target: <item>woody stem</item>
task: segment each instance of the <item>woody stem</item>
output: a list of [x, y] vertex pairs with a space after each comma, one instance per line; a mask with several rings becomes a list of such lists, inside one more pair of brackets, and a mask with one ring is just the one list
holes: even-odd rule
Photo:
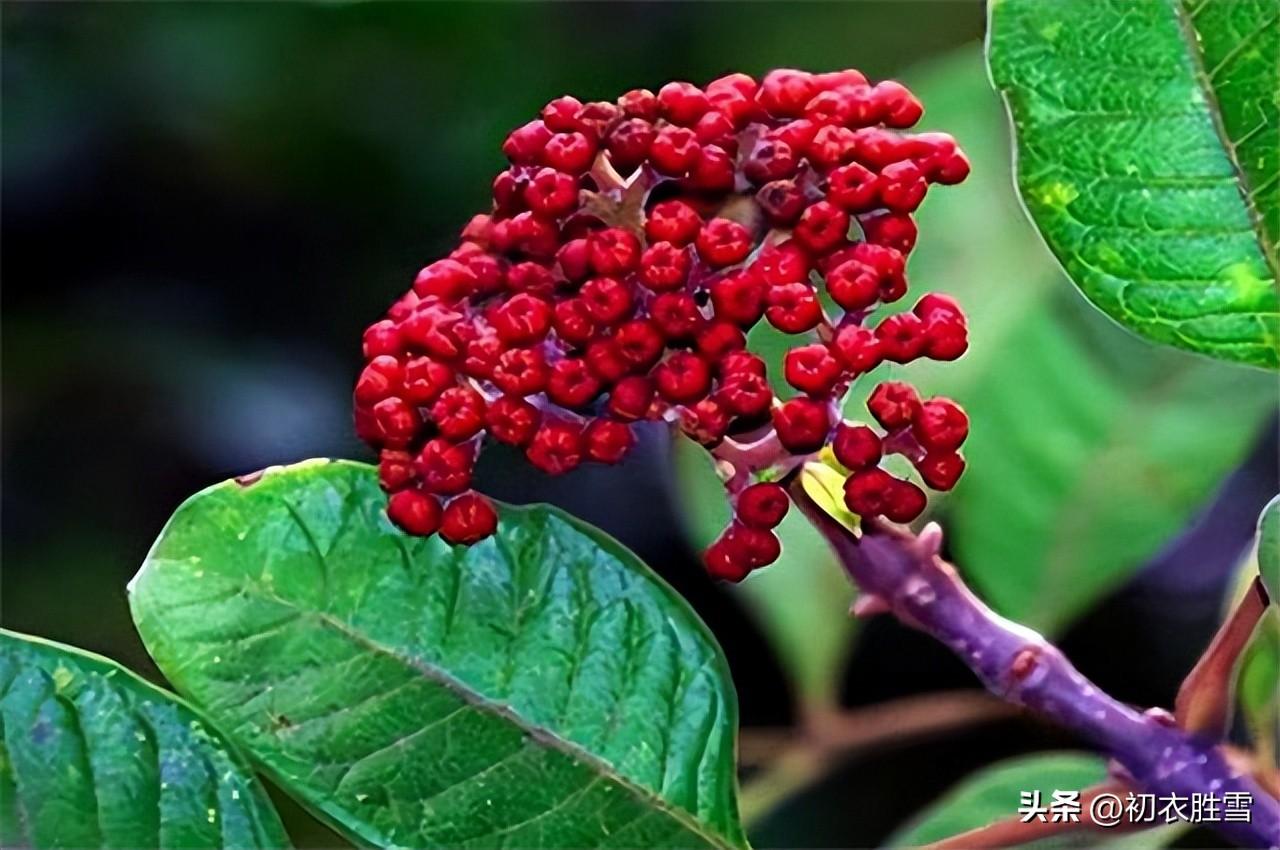
[[1128, 774], [1120, 778], [1147, 792], [1162, 796], [1243, 793], [1251, 800], [1250, 821], [1214, 823], [1221, 836], [1245, 846], [1274, 847], [1280, 840], [1280, 803], [1240, 768], [1230, 764], [1224, 750], [1213, 741], [1175, 727], [1163, 712], [1141, 712], [1112, 698], [1078, 672], [1058, 649], [1032, 630], [1001, 617], [980, 601], [964, 584], [954, 567], [937, 556], [942, 533], [933, 524], [918, 536], [905, 529], [873, 520], [864, 523], [861, 536], [853, 534], [809, 499], [797, 475], [789, 486], [794, 501], [833, 548], [847, 573], [865, 596], [876, 598], [903, 623], [931, 635], [956, 653], [996, 696], [1025, 707], [1069, 729], [1115, 760]]

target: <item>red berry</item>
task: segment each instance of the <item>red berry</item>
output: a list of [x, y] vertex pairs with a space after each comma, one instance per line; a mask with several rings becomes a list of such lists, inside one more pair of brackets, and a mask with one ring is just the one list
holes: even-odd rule
[[911, 423], [921, 410], [921, 400], [915, 389], [909, 385], [901, 382], [881, 382], [873, 391], [867, 402], [867, 407], [879, 424], [890, 431], [897, 430]]
[[489, 432], [498, 441], [509, 445], [524, 446], [531, 440], [540, 422], [541, 414], [535, 406], [521, 398], [506, 396], [494, 400], [486, 410], [485, 423]]
[[581, 101], [574, 97], [566, 95], [550, 101], [541, 111], [540, 116], [548, 128], [557, 132], [568, 132], [582, 129], [576, 117], [582, 106]]
[[832, 447], [837, 460], [848, 469], [852, 471], [873, 467], [879, 463], [882, 455], [882, 445], [880, 437], [868, 426], [841, 422], [837, 427]]
[[849, 213], [862, 213], [874, 208], [878, 202], [879, 182], [876, 174], [858, 163], [851, 163], [832, 170], [828, 176], [827, 200]]
[[692, 242], [698, 234], [702, 224], [702, 219], [692, 207], [681, 201], [672, 199], [660, 202], [648, 212], [645, 224], [646, 235], [650, 242], [669, 242], [678, 246], [683, 246]]
[[763, 247], [750, 267], [751, 271], [767, 284], [776, 285], [795, 283], [808, 283], [811, 269], [810, 259], [795, 241], [790, 240], [780, 243], [767, 245]]
[[591, 166], [596, 154], [596, 144], [582, 132], [555, 133], [548, 141], [542, 152], [542, 162], [553, 168], [571, 175], [579, 175], [587, 171]]
[[793, 238], [802, 246], [812, 254], [823, 254], [833, 249], [845, 241], [849, 228], [849, 215], [841, 209], [825, 201], [819, 201], [807, 208], [798, 221], [793, 232]]
[[570, 281], [578, 281], [583, 280], [591, 275], [590, 252], [590, 244], [587, 238], [578, 238], [567, 241], [556, 253], [556, 259], [560, 269], [565, 278]]
[[650, 162], [657, 171], [667, 176], [684, 176], [697, 161], [700, 154], [700, 146], [693, 131], [684, 127], [667, 126], [659, 130], [650, 148]]
[[382, 320], [368, 327], [363, 336], [363, 353], [365, 357], [370, 359], [380, 355], [398, 355], [401, 350], [401, 342], [397, 323], [391, 320]]
[[455, 384], [456, 378], [454, 370], [447, 365], [435, 361], [427, 357], [420, 357], [409, 360], [405, 365], [403, 372], [403, 396], [407, 402], [420, 406], [432, 405], [444, 390]]
[[705, 144], [701, 146], [699, 156], [690, 168], [684, 185], [691, 189], [704, 192], [729, 192], [735, 187], [735, 168], [733, 159], [719, 145]]
[[444, 391], [431, 408], [431, 416], [442, 436], [455, 442], [462, 442], [475, 435], [483, 427], [486, 404], [480, 394], [469, 387], [455, 386]]
[[845, 503], [849, 510], [865, 518], [871, 518], [883, 514], [890, 501], [890, 492], [898, 480], [881, 468], [871, 468], [855, 472], [846, 480], [844, 487]]
[[729, 414], [719, 402], [709, 398], [703, 398], [692, 405], [682, 408], [680, 412], [680, 425], [682, 432], [699, 444], [709, 448], [718, 444], [727, 433], [730, 423]]
[[761, 416], [770, 410], [773, 398], [771, 387], [763, 375], [749, 372], [735, 372], [728, 375], [723, 381], [717, 393], [717, 397], [727, 411], [735, 415], [751, 419]]
[[968, 346], [966, 324], [963, 318], [951, 321], [939, 320], [928, 321], [925, 328], [926, 342], [924, 351], [925, 355], [935, 360], [948, 361], [956, 359], [966, 351]]
[[575, 297], [559, 301], [554, 308], [552, 323], [558, 337], [568, 343], [575, 346], [584, 345], [596, 335], [597, 328], [589, 310], [583, 299]]
[[577, 408], [584, 406], [594, 400], [601, 390], [602, 385], [584, 360], [577, 358], [566, 358], [557, 362], [552, 366], [545, 393], [549, 399], [562, 407]]
[[725, 537], [732, 541], [732, 545], [740, 549], [749, 567], [753, 569], [764, 566], [777, 560], [781, 553], [781, 543], [773, 531], [736, 523], [726, 532]]
[[371, 406], [394, 395], [399, 395], [402, 389], [403, 370], [399, 361], [394, 357], [387, 355], [379, 355], [371, 360], [365, 367], [357, 379], [354, 391], [354, 399], [360, 406]]
[[652, 376], [657, 392], [664, 398], [673, 403], [690, 403], [706, 396], [711, 384], [711, 371], [705, 360], [692, 352], [677, 351], [653, 369]]
[[842, 371], [840, 364], [824, 344], [815, 343], [791, 349], [786, 355], [784, 361], [784, 374], [787, 382], [797, 389], [815, 396], [827, 396], [839, 379]]
[[623, 275], [633, 270], [638, 266], [640, 257], [640, 245], [635, 235], [623, 228], [608, 228], [594, 233], [588, 238], [591, 266], [598, 275], [609, 276]]
[[962, 320], [964, 315], [957, 301], [952, 297], [939, 293], [927, 293], [912, 307], [912, 312], [926, 321], [940, 320], [945, 321]]
[[922, 513], [927, 503], [927, 497], [919, 487], [910, 482], [895, 479], [887, 494], [883, 510], [885, 517], [893, 522], [904, 523], [912, 521]]
[[625, 174], [635, 169], [647, 159], [650, 147], [656, 136], [656, 130], [650, 122], [640, 118], [629, 118], [619, 123], [610, 133], [606, 140], [605, 145], [610, 155], [610, 160], [617, 170]]
[[734, 582], [739, 582], [752, 571], [746, 552], [732, 542], [722, 538], [714, 543], [704, 552], [703, 557], [709, 575], [718, 580]]
[[927, 485], [933, 489], [943, 491], [952, 489], [965, 469], [965, 462], [963, 456], [957, 452], [929, 452], [916, 463], [916, 468]]
[[719, 360], [718, 364], [721, 374], [727, 377], [739, 373], [749, 373], [764, 378], [767, 374], [767, 366], [761, 357], [746, 351], [736, 350], [725, 353]]
[[775, 117], [794, 117], [800, 115], [816, 91], [816, 83], [812, 74], [801, 71], [786, 69], [779, 69], [770, 72], [766, 75], [756, 96], [759, 102]]
[[692, 84], [685, 82], [669, 82], [658, 91], [658, 100], [661, 114], [675, 125], [688, 126], [693, 124], [709, 109], [709, 102], [704, 92]]
[[837, 356], [849, 371], [859, 374], [869, 371], [881, 362], [882, 357], [880, 341], [872, 330], [858, 325], [848, 325], [839, 329], [832, 344]]
[[435, 497], [413, 490], [405, 489], [392, 494], [388, 500], [387, 513], [393, 523], [408, 533], [419, 536], [429, 536], [435, 533], [441, 524], [442, 513], [439, 501]]
[[456, 545], [471, 545], [495, 533], [497, 525], [497, 514], [491, 502], [479, 493], [469, 492], [456, 497], [445, 507], [440, 525], [440, 535], [446, 542]]
[[407, 451], [385, 449], [380, 452], [378, 470], [380, 487], [389, 493], [404, 489], [414, 480], [416, 474], [413, 465], [413, 458]]
[[917, 209], [925, 197], [927, 186], [924, 176], [913, 162], [906, 160], [887, 165], [880, 174], [879, 196], [882, 205], [889, 210], [900, 213], [910, 213]]
[[734, 324], [725, 320], [716, 320], [708, 323], [697, 335], [695, 341], [698, 352], [711, 361], [716, 361], [729, 352], [742, 349], [746, 346], [746, 338], [742, 331]]
[[586, 363], [592, 375], [609, 384], [615, 383], [631, 371], [631, 364], [614, 339], [606, 337], [596, 339], [588, 344], [585, 355]]
[[848, 162], [857, 154], [857, 138], [854, 132], [844, 127], [827, 125], [820, 127], [811, 140], [806, 151], [808, 157], [820, 170], [827, 170]]
[[696, 240], [696, 246], [699, 256], [712, 267], [719, 268], [739, 263], [750, 253], [752, 245], [751, 233], [744, 226], [732, 220], [721, 218], [714, 218], [703, 226]]
[[794, 454], [806, 454], [819, 450], [825, 442], [830, 428], [830, 410], [827, 402], [798, 396], [772, 409], [773, 423], [778, 437], [783, 446]]
[[499, 339], [496, 333], [487, 333], [482, 336], [470, 341], [466, 345], [465, 355], [461, 365], [461, 371], [470, 377], [486, 380], [490, 378], [499, 358], [507, 346]]
[[758, 185], [791, 177], [798, 171], [799, 159], [789, 144], [779, 139], [771, 139], [766, 137], [757, 144], [742, 166], [743, 173], [749, 180]]
[[455, 328], [462, 320], [461, 314], [432, 303], [420, 304], [400, 325], [401, 338], [406, 342], [409, 348], [429, 354], [441, 359], [448, 360], [458, 356], [460, 348]]
[[666, 292], [656, 297], [648, 306], [652, 322], [666, 339], [674, 341], [682, 341], [690, 339], [706, 322], [693, 296], [685, 292]]
[[630, 428], [623, 423], [607, 419], [596, 419], [586, 426], [583, 436], [586, 458], [600, 463], [613, 464], [621, 461], [634, 445], [634, 436]]
[[549, 371], [543, 351], [537, 348], [507, 350], [500, 356], [491, 376], [491, 380], [506, 394], [516, 396], [526, 396], [541, 392], [546, 385], [549, 377]]
[[502, 151], [512, 163], [531, 164], [537, 161], [544, 147], [551, 137], [552, 133], [541, 120], [534, 120], [512, 131], [503, 145]]
[[538, 429], [526, 451], [526, 456], [535, 467], [550, 475], [560, 475], [577, 467], [582, 459], [583, 449], [583, 441], [581, 429], [577, 426], [564, 422], [546, 422]]
[[894, 248], [904, 254], [909, 253], [914, 246], [917, 238], [917, 229], [911, 214], [883, 211], [873, 213], [860, 217], [859, 221], [862, 227], [866, 241], [870, 243]]
[[415, 461], [416, 470], [425, 491], [441, 495], [454, 495], [470, 488], [475, 451], [437, 437], [424, 444]]
[[742, 327], [751, 327], [763, 316], [765, 290], [763, 282], [748, 270], [731, 273], [712, 284], [710, 288], [710, 296], [716, 319], [729, 321]]
[[620, 419], [629, 420], [645, 419], [654, 396], [654, 388], [651, 380], [645, 376], [629, 376], [621, 380], [612, 388], [607, 406], [609, 412]]
[[685, 283], [688, 277], [690, 266], [689, 254], [684, 248], [668, 242], [656, 242], [646, 249], [641, 257], [639, 279], [644, 286], [656, 292], [666, 292], [681, 288]]
[[599, 324], [607, 326], [616, 324], [629, 316], [633, 308], [633, 301], [630, 289], [617, 278], [607, 277], [597, 277], [586, 282], [580, 292], [580, 297], [592, 319]]
[[654, 93], [646, 89], [634, 89], [619, 97], [617, 104], [626, 116], [637, 117], [650, 121], [657, 120], [659, 113], [659, 104]]
[[968, 416], [962, 408], [952, 400], [940, 396], [924, 402], [912, 420], [912, 431], [919, 443], [931, 452], [947, 452], [956, 450], [968, 436], [969, 426]]
[[769, 223], [776, 227], [787, 227], [792, 225], [798, 220], [808, 204], [804, 191], [791, 180], [783, 179], [765, 183], [756, 194], [756, 201]]
[[389, 448], [405, 448], [413, 438], [422, 422], [416, 409], [400, 398], [392, 397], [381, 400], [372, 407], [372, 413], [382, 444]]
[[491, 322], [500, 339], [510, 345], [528, 345], [542, 340], [551, 328], [553, 313], [552, 308], [545, 300], [526, 293], [520, 293], [513, 296], [494, 311], [491, 317]]
[[912, 313], [902, 313], [886, 317], [876, 328], [875, 333], [881, 344], [881, 350], [885, 359], [900, 363], [906, 363], [923, 355], [927, 342], [925, 323]]
[[736, 507], [736, 518], [744, 524], [755, 528], [770, 529], [776, 527], [786, 515], [790, 505], [790, 500], [785, 490], [781, 485], [771, 482], [763, 482], [749, 485], [738, 495]]
[[823, 320], [823, 310], [814, 290], [806, 283], [791, 283], [772, 286], [767, 291], [765, 316], [771, 324], [788, 334], [797, 334], [813, 329]]
[[573, 177], [550, 168], [543, 168], [536, 173], [530, 182], [524, 189], [524, 199], [529, 208], [535, 212], [550, 217], [558, 217], [578, 208], [578, 183]]
[[846, 311], [855, 312], [863, 310], [871, 306], [880, 298], [880, 277], [873, 268], [858, 260], [848, 260], [831, 270], [826, 277], [827, 289], [832, 299]]
[[923, 114], [923, 108], [919, 102], [906, 87], [895, 81], [887, 80], [879, 83], [874, 87], [873, 96], [882, 120], [888, 127], [905, 128], [914, 125]]
[[656, 323], [646, 319], [637, 319], [625, 323], [619, 327], [612, 339], [613, 347], [625, 365], [628, 371], [641, 372], [648, 370], [661, 357], [665, 344], [663, 336]]

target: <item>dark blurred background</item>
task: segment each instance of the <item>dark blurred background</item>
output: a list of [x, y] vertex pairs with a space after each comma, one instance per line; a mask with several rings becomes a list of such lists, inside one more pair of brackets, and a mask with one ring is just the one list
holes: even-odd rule
[[[974, 301], [975, 341], [989, 324], [994, 341], [957, 374], [975, 421], [1007, 422], [1008, 392], [1049, 393], [1033, 429], [991, 427], [969, 456], [975, 475], [985, 452], [992, 470], [1052, 456], [1049, 493], [1018, 490], [1035, 483], [980, 478], [941, 509], [958, 558], [997, 607], [1056, 632], [1084, 671], [1127, 701], [1165, 705], [1219, 619], [1225, 589], [1246, 549], [1257, 509], [1276, 488], [1275, 387], [1259, 375], [1174, 353], [1154, 353], [1082, 305], [1022, 219], [1009, 184], [1008, 133], [981, 70], [982, 3], [946, 2], [687, 4], [4, 4], [2, 117], [3, 625], [101, 652], [158, 679], [131, 626], [123, 588], [173, 508], [193, 491], [237, 473], [314, 456], [369, 457], [352, 433], [348, 403], [362, 332], [425, 263], [447, 250], [469, 215], [485, 207], [503, 135], [561, 92], [592, 100], [677, 78], [702, 82], [729, 70], [859, 67], [873, 77], [902, 76], [920, 89], [931, 128], [951, 129], [975, 156], [975, 178], [925, 216], [914, 274]], [[495, 451], [482, 468], [482, 489], [512, 501], [552, 501], [605, 528], [631, 546], [687, 596], [720, 637], [732, 667], [747, 730], [792, 724], [802, 700], [837, 700], [848, 708], [936, 690], [975, 687], [965, 669], [927, 641], [887, 621], [853, 630], [843, 616], [849, 592], [810, 540], [789, 541], [789, 560], [733, 593], [706, 580], [693, 553], [701, 531], [681, 520], [689, 500], [706, 501], [686, 470], [673, 468], [666, 435], [653, 431], [622, 469], [588, 469], [551, 482]], [[859, 749], [840, 772], [758, 822], [752, 835], [762, 846], [871, 846], [969, 771], [1011, 754], [1076, 743], [1030, 720], [1002, 718], [961, 733]], [[1035, 505], [1011, 550], [1002, 497]], [[1037, 549], [1048, 533], [1091, 541], [1070, 552]], [[1210, 403], [1232, 411], [1230, 423], [1195, 418]], [[1134, 441], [1153, 430], [1170, 438], [1154, 453]], [[1112, 468], [1138, 490], [1107, 482]], [[834, 582], [842, 601], [814, 593]]]

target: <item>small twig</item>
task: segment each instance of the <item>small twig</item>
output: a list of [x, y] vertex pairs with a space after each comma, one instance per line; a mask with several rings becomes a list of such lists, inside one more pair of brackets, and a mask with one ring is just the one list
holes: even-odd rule
[[1224, 750], [1206, 737], [1180, 729], [1159, 713], [1139, 711], [1110, 697], [1076, 670], [1059, 650], [1034, 631], [995, 614], [964, 585], [954, 567], [938, 557], [942, 531], [932, 523], [917, 537], [904, 528], [874, 520], [863, 523], [863, 534], [855, 535], [811, 501], [798, 478], [789, 487], [794, 501], [829, 542], [850, 577], [863, 593], [880, 598], [897, 619], [936, 638], [959, 656], [997, 697], [1026, 707], [1076, 733], [1118, 762], [1133, 785], [1158, 796], [1241, 793], [1251, 799], [1250, 820], [1214, 823], [1213, 827], [1228, 840], [1249, 846], [1266, 847], [1280, 846], [1280, 802], [1244, 771], [1230, 764]]
[[1206, 651], [1183, 682], [1176, 697], [1174, 715], [1180, 727], [1189, 731], [1204, 733], [1220, 740], [1227, 734], [1233, 709], [1236, 673], [1240, 657], [1267, 608], [1268, 602], [1266, 591], [1260, 576], [1255, 578], [1249, 589], [1216, 634]]
[[761, 774], [744, 783], [740, 801], [742, 816], [747, 825], [761, 818], [784, 799], [821, 778], [838, 763], [863, 748], [888, 746], [905, 740], [919, 740], [978, 724], [1017, 716], [1018, 709], [979, 691], [951, 691], [914, 696], [844, 711], [820, 711], [809, 714], [799, 728], [785, 730], [769, 729], [744, 731], [739, 746], [741, 765], [766, 765]]

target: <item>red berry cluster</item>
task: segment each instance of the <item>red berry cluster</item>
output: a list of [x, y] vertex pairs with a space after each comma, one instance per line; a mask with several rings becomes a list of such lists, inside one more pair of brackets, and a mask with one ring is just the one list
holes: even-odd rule
[[[922, 401], [904, 384], [881, 384], [869, 406], [885, 432], [838, 421], [838, 402], [854, 378], [884, 362], [957, 358], [967, 347], [965, 316], [949, 297], [927, 294], [909, 310], [869, 322], [873, 309], [905, 297], [905, 259], [917, 240], [913, 214], [931, 185], [963, 181], [970, 166], [949, 134], [898, 132], [917, 123], [923, 108], [909, 90], [892, 80], [871, 84], [856, 70], [819, 74], [777, 69], [758, 82], [745, 74], [726, 75], [702, 88], [683, 82], [626, 93], [612, 104], [559, 97], [507, 138], [502, 148], [511, 165], [493, 181], [493, 211], [473, 217], [454, 252], [420, 271], [413, 285], [364, 336], [365, 366], [355, 387], [356, 428], [378, 450], [391, 520], [410, 533], [470, 544], [493, 533], [497, 515], [488, 500], [471, 489], [472, 470], [485, 437], [523, 449], [530, 463], [550, 474], [566, 473], [584, 461], [617, 463], [633, 445], [632, 422], [656, 419], [671, 421], [721, 459], [737, 518], [705, 555], [712, 574], [734, 581], [777, 558], [781, 546], [773, 530], [789, 508], [787, 492], [775, 480], [829, 444], [851, 473], [846, 490], [851, 511], [907, 522], [924, 509], [924, 491], [877, 468], [883, 453], [904, 453], [930, 487], [948, 489], [964, 467], [957, 448], [968, 427], [963, 411], [945, 398]], [[762, 359], [747, 350], [746, 332], [763, 319], [784, 333], [806, 336], [785, 358], [784, 378], [798, 394], [776, 400]]]

